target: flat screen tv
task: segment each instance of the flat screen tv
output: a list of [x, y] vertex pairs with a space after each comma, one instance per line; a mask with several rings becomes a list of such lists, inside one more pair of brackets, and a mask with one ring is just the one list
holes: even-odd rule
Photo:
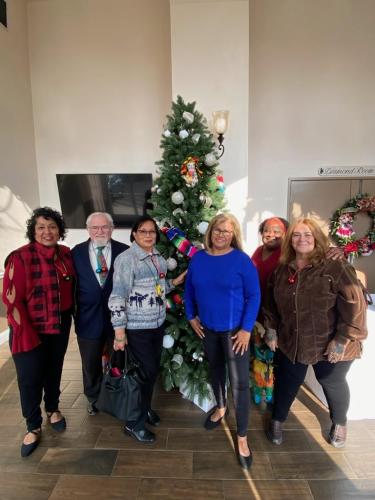
[[147, 199], [152, 185], [152, 174], [56, 174], [62, 212], [67, 228], [85, 228], [88, 215], [93, 212], [100, 211], [111, 213], [116, 227], [125, 228], [130, 228], [139, 216], [146, 214]]

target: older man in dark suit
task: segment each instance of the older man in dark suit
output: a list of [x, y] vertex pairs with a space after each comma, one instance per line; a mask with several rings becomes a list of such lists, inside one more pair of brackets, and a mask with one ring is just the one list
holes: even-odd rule
[[99, 395], [103, 372], [102, 367], [102, 355], [105, 346], [112, 347], [114, 332], [112, 327], [108, 305], [108, 300], [112, 290], [113, 264], [116, 257], [128, 248], [127, 245], [111, 239], [114, 226], [111, 215], [103, 212], [95, 212], [88, 217], [86, 224], [90, 238], [86, 241], [75, 246], [72, 251], [72, 255], [77, 275], [77, 286], [76, 297], [77, 309], [75, 317], [75, 326], [82, 363], [84, 392], [88, 401], [87, 411], [91, 415], [95, 415], [98, 411], [95, 404]]

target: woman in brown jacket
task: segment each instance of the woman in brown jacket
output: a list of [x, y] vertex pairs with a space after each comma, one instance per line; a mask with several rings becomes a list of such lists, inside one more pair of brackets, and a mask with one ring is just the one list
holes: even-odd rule
[[312, 365], [317, 379], [322, 387], [328, 403], [332, 425], [328, 440], [335, 448], [344, 446], [346, 438], [346, 417], [349, 405], [349, 389], [346, 379], [346, 375], [354, 359], [360, 357], [362, 348], [361, 341], [367, 337], [366, 322], [366, 305], [362, 290], [353, 268], [343, 260], [329, 260], [325, 257], [328, 247], [328, 239], [314, 220], [304, 218], [297, 221], [290, 226], [282, 246], [281, 265], [277, 268], [269, 282], [266, 304], [264, 311], [267, 331], [266, 342], [273, 351], [278, 347], [276, 365], [276, 377], [272, 418], [266, 433], [270, 441], [278, 445], [282, 443], [282, 424], [286, 419], [290, 408], [305, 377], [308, 365]]

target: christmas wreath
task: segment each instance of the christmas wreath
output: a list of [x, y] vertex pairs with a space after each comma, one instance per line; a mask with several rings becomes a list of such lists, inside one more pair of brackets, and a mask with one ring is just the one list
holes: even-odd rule
[[[375, 196], [370, 196], [367, 194], [360, 194], [352, 198], [336, 211], [330, 223], [330, 233], [335, 241], [343, 250], [346, 257], [352, 258], [360, 256], [370, 256], [375, 248]], [[367, 213], [371, 219], [371, 223], [368, 231], [363, 238], [357, 239], [353, 227], [356, 214], [361, 213]]]

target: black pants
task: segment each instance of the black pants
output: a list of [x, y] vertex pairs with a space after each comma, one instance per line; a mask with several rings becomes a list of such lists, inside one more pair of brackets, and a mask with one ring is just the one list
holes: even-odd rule
[[[347, 420], [347, 412], [349, 407], [350, 395], [349, 388], [346, 380], [346, 376], [353, 361], [343, 361], [333, 364], [326, 361], [321, 361], [311, 366], [314, 370], [316, 378], [322, 387], [328, 404], [331, 419], [334, 424], [345, 425]], [[308, 366], [297, 362], [294, 364], [282, 353], [278, 350], [275, 362], [275, 379], [274, 398], [272, 418], [279, 421], [284, 422], [288, 415], [289, 410], [305, 378]]]
[[39, 334], [41, 344], [30, 351], [13, 354], [13, 358], [16, 369], [21, 402], [22, 412], [25, 419], [28, 431], [35, 429], [40, 428], [42, 423], [42, 418], [40, 406], [44, 392], [44, 402], [46, 412], [54, 412], [59, 408], [60, 385], [64, 359], [68, 344], [71, 321], [71, 312], [64, 312], [61, 316], [61, 334]]
[[105, 345], [107, 348], [109, 355], [112, 351], [113, 341], [113, 335], [109, 336], [102, 335], [99, 339], [88, 339], [77, 336], [77, 339], [82, 362], [82, 369], [84, 393], [90, 403], [95, 403], [98, 398], [100, 390], [103, 374], [102, 357]]
[[151, 403], [154, 385], [159, 371], [164, 331], [164, 326], [155, 329], [135, 330], [126, 329], [126, 333], [128, 340], [128, 345], [133, 355], [141, 364], [148, 381], [143, 387], [142, 398], [142, 412], [140, 418], [134, 422], [127, 422], [127, 426], [134, 430], [142, 430], [145, 426], [148, 411], [151, 407]]
[[250, 397], [249, 382], [249, 350], [242, 355], [239, 353], [235, 354], [232, 348], [233, 345], [232, 336], [237, 330], [226, 332], [217, 332], [204, 328], [204, 335], [203, 344], [209, 364], [210, 376], [213, 391], [219, 408], [226, 407], [226, 366], [227, 364], [230, 383], [232, 392], [236, 415], [237, 427], [237, 432], [238, 436], [243, 437], [247, 435], [249, 412]]

